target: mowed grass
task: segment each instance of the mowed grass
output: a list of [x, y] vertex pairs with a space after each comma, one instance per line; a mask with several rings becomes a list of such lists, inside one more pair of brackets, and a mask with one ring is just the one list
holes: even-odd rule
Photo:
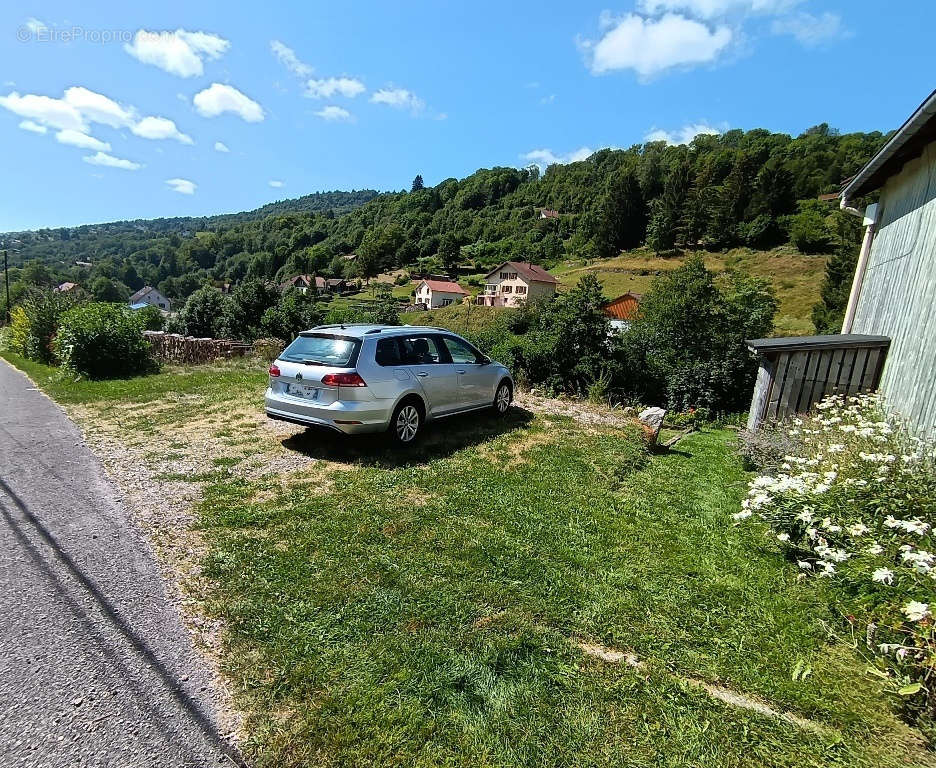
[[[827, 256], [803, 255], [789, 245], [767, 251], [758, 251], [746, 248], [740, 248], [718, 253], [701, 252], [707, 267], [712, 270], [739, 269], [756, 276], [767, 278], [774, 287], [779, 304], [775, 325], [774, 335], [806, 335], [814, 332], [811, 316], [812, 307], [818, 302]], [[636, 251], [626, 252], [616, 258], [586, 262], [576, 261], [566, 262], [551, 270], [560, 280], [560, 290], [570, 289], [584, 274], [594, 273], [603, 285], [605, 294], [612, 298], [629, 291], [644, 293], [649, 289], [655, 276], [682, 265], [684, 256], [660, 257], [645, 248]]]
[[[242, 416], [244, 407], [259, 402], [264, 377], [244, 363], [225, 369], [175, 369], [146, 379], [79, 384], [81, 412], [109, 422], [115, 396], [125, 416], [137, 402], [141, 416], [163, 405], [149, 447], [191, 453], [192, 414], [213, 411], [211, 426], [226, 451], [206, 458], [210, 468], [190, 480], [202, 486], [196, 516], [206, 547], [202, 575], [209, 580], [205, 608], [226, 625], [223, 668], [247, 717], [244, 749], [255, 766], [892, 766], [933, 765], [919, 735], [902, 724], [858, 653], [823, 581], [802, 580], [774, 543], [730, 522], [747, 482], [729, 431], [705, 431], [685, 437], [672, 451], [648, 455], [634, 430], [592, 426], [514, 408], [505, 421], [487, 415], [456, 418], [430, 429], [419, 447], [398, 453], [377, 438], [352, 440], [299, 428], [276, 436]], [[808, 721], [805, 727], [714, 699], [692, 681], [715, 684]], [[633, 654], [642, 666], [606, 661], [583, 650], [584, 644]], [[67, 383], [34, 369], [34, 380], [67, 402]], [[267, 473], [242, 473], [239, 455], [270, 462]], [[793, 680], [796, 667], [811, 669], [807, 678]], [[134, 425], [126, 423], [126, 440], [138, 440]]]

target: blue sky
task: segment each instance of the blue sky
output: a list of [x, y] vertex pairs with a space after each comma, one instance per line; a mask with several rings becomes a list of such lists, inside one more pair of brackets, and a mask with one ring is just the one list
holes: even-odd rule
[[844, 131], [896, 128], [934, 87], [931, 37], [935, 13], [926, 2], [820, 2], [816, 0], [649, 0], [554, 2], [317, 2], [245, 4], [167, 1], [156, 4], [46, 2], [5, 4], [0, 13], [0, 130], [5, 172], [0, 202], [0, 231], [136, 218], [240, 211], [274, 200], [326, 189], [402, 189], [420, 172], [428, 185], [484, 167], [568, 161], [607, 146], [626, 147], [652, 137], [683, 141], [698, 131], [761, 127], [795, 134], [823, 120]]

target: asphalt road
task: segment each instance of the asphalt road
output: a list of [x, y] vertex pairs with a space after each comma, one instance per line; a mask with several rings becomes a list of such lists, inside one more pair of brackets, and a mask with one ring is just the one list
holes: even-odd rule
[[229, 766], [243, 763], [219, 732], [210, 675], [166, 595], [152, 552], [103, 476], [100, 465], [82, 441], [80, 433], [59, 408], [34, 388], [30, 381], [0, 359], [0, 766], [121, 766]]

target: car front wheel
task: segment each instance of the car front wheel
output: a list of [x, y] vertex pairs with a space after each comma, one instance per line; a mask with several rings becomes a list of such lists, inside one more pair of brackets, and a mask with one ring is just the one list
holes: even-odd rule
[[400, 403], [395, 409], [390, 426], [390, 432], [394, 442], [400, 445], [410, 445], [416, 438], [422, 425], [423, 418], [420, 409], [412, 400]]
[[509, 383], [505, 381], [499, 384], [496, 392], [493, 406], [496, 413], [500, 415], [505, 415], [509, 408], [512, 398], [512, 391]]

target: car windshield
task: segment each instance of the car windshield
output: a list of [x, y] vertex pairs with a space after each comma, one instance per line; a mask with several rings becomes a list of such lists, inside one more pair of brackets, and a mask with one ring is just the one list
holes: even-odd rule
[[356, 339], [328, 334], [310, 334], [299, 336], [289, 345], [280, 356], [281, 360], [333, 367], [351, 367], [351, 362], [355, 355], [360, 342]]

